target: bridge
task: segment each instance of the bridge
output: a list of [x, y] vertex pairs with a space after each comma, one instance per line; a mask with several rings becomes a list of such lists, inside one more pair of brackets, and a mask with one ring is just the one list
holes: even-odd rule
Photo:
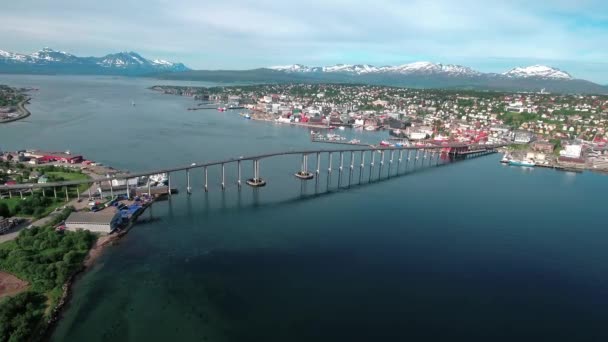
[[[294, 168], [294, 177], [306, 181], [316, 179], [318, 185], [321, 172], [327, 172], [328, 185], [333, 172], [338, 172], [338, 187], [342, 186], [343, 172], [348, 171], [348, 186], [352, 185], [354, 171], [358, 169], [358, 184], [361, 184], [365, 168], [369, 170], [368, 179], [370, 183], [377, 170], [378, 180], [381, 176], [383, 170], [388, 162], [388, 177], [391, 177], [392, 168], [396, 163], [396, 175], [400, 174], [402, 164], [416, 169], [440, 165], [445, 160], [461, 160], [495, 153], [497, 148], [505, 146], [507, 144], [453, 144], [429, 145], [422, 146], [387, 147], [357, 146], [353, 148], [287, 151], [239, 157], [161, 169], [137, 173], [121, 174], [95, 179], [30, 184], [0, 185], [0, 193], [8, 194], [9, 198], [16, 194], [23, 197], [23, 193], [31, 192], [42, 188], [42, 194], [46, 197], [46, 189], [52, 189], [54, 198], [58, 198], [57, 189], [64, 190], [66, 201], [70, 200], [68, 188], [76, 188], [76, 196], [79, 200], [81, 196], [78, 186], [83, 184], [92, 185], [99, 184], [99, 196], [103, 197], [102, 183], [109, 183], [109, 191], [112, 198], [116, 187], [112, 185], [112, 181], [117, 180], [126, 184], [126, 190], [129, 195], [135, 187], [140, 193], [172, 195], [171, 176], [181, 172], [185, 172], [187, 194], [192, 193], [191, 170], [202, 169], [204, 176], [203, 191], [209, 191], [209, 179], [208, 170], [212, 167], [219, 167], [221, 171], [221, 190], [225, 191], [227, 182], [225, 169], [229, 166], [236, 166], [237, 172], [236, 184], [239, 191], [244, 183], [255, 188], [264, 187], [270, 180], [263, 178], [260, 167], [262, 160], [283, 156], [301, 156], [301, 164]], [[167, 176], [167, 184], [163, 187], [152, 187], [149, 176], [163, 174]], [[129, 180], [148, 178], [147, 184], [143, 187], [130, 186]], [[244, 163], [250, 163], [252, 168], [252, 177], [243, 179], [243, 167]], [[309, 161], [312, 155], [317, 166], [310, 170]], [[88, 194], [89, 198], [93, 195], [89, 187]]]

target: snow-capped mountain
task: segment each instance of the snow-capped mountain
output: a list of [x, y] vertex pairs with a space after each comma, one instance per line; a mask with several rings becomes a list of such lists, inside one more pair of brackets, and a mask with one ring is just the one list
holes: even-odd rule
[[510, 70], [502, 74], [503, 75], [508, 77], [527, 78], [532, 77], [536, 78], [559, 79], [574, 79], [571, 75], [559, 69], [547, 66], [541, 65], [532, 65], [534, 66], [522, 67], [517, 67]]
[[317, 67], [310, 67], [299, 64], [269, 67], [270, 69], [288, 72], [297, 72], [306, 73], [313, 72], [336, 73], [344, 73], [361, 75], [366, 74], [393, 73], [402, 74], [443, 74], [455, 76], [468, 76], [480, 75], [481, 73], [470, 68], [458, 65], [431, 63], [433, 62], [416, 62], [395, 66], [386, 66], [378, 67], [367, 64], [352, 65], [348, 64], [339, 64], [331, 66]]
[[181, 63], [173, 63], [162, 59], [149, 60], [134, 52], [123, 52], [107, 55], [103, 57], [79, 57], [63, 51], [58, 51], [48, 48], [43, 49], [28, 55], [4, 51], [0, 50], [0, 72], [37, 73], [110, 74], [125, 74], [129, 75], [146, 74], [157, 72], [176, 72], [189, 70], [186, 66]]
[[357, 75], [370, 74], [399, 74], [408, 75], [412, 74], [417, 75], [436, 75], [468, 77], [483, 76], [493, 77], [526, 78], [551, 79], [574, 79], [571, 75], [563, 71], [556, 68], [541, 65], [537, 65], [525, 67], [518, 67], [501, 74], [487, 73], [483, 73], [466, 66], [436, 63], [421, 61], [395, 66], [386, 66], [378, 67], [366, 64], [353, 65], [347, 64], [339, 64], [331, 66], [317, 67], [311, 67], [299, 64], [269, 67], [270, 69], [293, 73], [341, 73]]

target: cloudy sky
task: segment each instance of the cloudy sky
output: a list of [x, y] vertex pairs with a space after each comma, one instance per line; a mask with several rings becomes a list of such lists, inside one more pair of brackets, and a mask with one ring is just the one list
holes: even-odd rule
[[47, 46], [80, 55], [100, 55], [120, 51], [136, 51], [149, 58], [162, 58], [182, 62], [195, 69], [238, 69], [287, 64], [323, 65], [341, 63], [356, 64], [393, 65], [423, 60], [435, 62], [463, 64], [485, 72], [502, 72], [512, 67], [541, 63], [563, 69], [576, 76], [608, 85], [608, 0], [458, 0], [376, 0], [372, 1], [350, 0], [223, 0], [219, 1], [183, 0], [114, 0], [94, 1], [72, 0], [20, 0], [3, 2], [0, 14], [0, 49], [17, 52], [30, 53]]

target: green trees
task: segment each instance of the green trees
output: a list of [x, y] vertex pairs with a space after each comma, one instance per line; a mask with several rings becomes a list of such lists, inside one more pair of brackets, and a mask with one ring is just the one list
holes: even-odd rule
[[[57, 222], [52, 222], [47, 226], [42, 228], [36, 227], [22, 230], [17, 239], [4, 243], [0, 248], [0, 268], [30, 282], [31, 286], [29, 291], [4, 300], [0, 302], [0, 342], [9, 341], [21, 341], [36, 340], [38, 332], [44, 325], [43, 320], [48, 300], [52, 303], [58, 299], [63, 285], [74, 272], [79, 269], [89, 249], [95, 241], [95, 235], [87, 231], [65, 232], [57, 232], [51, 227]], [[67, 209], [55, 219], [63, 219], [71, 210]]]
[[44, 314], [46, 297], [39, 293], [27, 291], [6, 299], [0, 304], [0, 342], [11, 341], [25, 341], [29, 340], [32, 333], [31, 328], [37, 324]]
[[0, 217], [10, 217], [11, 215], [10, 210], [7, 204], [5, 203], [0, 203]]

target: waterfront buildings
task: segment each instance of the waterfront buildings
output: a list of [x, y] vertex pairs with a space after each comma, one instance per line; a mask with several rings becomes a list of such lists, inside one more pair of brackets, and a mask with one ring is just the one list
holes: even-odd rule
[[121, 221], [121, 216], [119, 211], [113, 207], [108, 207], [101, 211], [97, 212], [72, 212], [65, 222], [66, 229], [71, 230], [77, 230], [79, 229], [88, 230], [92, 232], [104, 233], [108, 234], [114, 230]]

